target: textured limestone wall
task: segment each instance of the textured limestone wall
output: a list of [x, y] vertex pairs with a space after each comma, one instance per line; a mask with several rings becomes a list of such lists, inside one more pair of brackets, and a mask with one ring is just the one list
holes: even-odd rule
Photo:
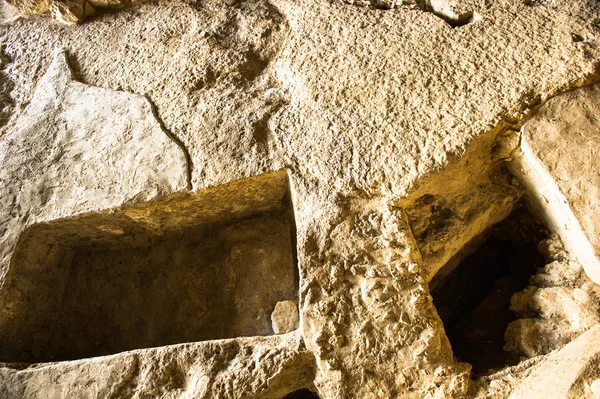
[[[10, 398], [61, 398], [65, 397], [282, 398], [295, 391], [324, 398], [477, 398], [544, 397], [548, 373], [563, 374], [560, 397], [593, 397], [598, 393], [597, 356], [585, 350], [597, 344], [598, 274], [596, 146], [599, 125], [600, 5], [597, 1], [351, 1], [329, 0], [101, 2], [11, 0], [0, 7], [0, 339], [0, 396]], [[482, 245], [496, 225], [524, 202], [552, 234], [540, 249], [546, 259], [525, 290], [512, 297], [511, 309], [518, 317], [506, 331], [506, 349], [523, 357], [520, 362], [476, 375], [454, 353], [429, 291]], [[129, 342], [106, 349], [85, 333], [74, 334], [76, 353], [60, 358], [30, 355], [65, 343], [30, 327], [89, 318], [109, 335], [125, 334]], [[160, 318], [165, 334], [187, 333], [164, 340], [148, 325]], [[246, 308], [259, 309], [249, 317], [241, 315]], [[212, 327], [228, 333], [202, 334]]]

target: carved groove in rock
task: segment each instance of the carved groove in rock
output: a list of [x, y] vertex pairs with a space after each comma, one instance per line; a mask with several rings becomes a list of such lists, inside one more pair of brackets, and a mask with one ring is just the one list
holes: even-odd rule
[[176, 194], [119, 210], [88, 214], [34, 225], [24, 232], [20, 238], [3, 293], [2, 313], [0, 317], [0, 360], [36, 362], [83, 358], [114, 353], [127, 350], [193, 341], [273, 334], [270, 316], [277, 302], [287, 300], [297, 301], [298, 279], [295, 256], [295, 229], [287, 172], [282, 171], [245, 179], [192, 194]]

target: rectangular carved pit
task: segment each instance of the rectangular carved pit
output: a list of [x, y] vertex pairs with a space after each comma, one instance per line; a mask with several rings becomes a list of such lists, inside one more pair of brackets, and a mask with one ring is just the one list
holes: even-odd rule
[[40, 362], [82, 358], [115, 353], [127, 350], [194, 341], [271, 334], [270, 314], [278, 301], [297, 299], [298, 279], [295, 257], [295, 228], [287, 172], [277, 172], [242, 180], [192, 194], [177, 194], [114, 211], [89, 214], [33, 225], [21, 235], [2, 294], [2, 312], [0, 316], [0, 361]]

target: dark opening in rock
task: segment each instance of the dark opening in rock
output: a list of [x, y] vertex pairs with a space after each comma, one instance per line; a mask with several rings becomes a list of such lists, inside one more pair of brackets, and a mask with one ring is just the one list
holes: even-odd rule
[[287, 172], [278, 172], [246, 179], [191, 194], [181, 193], [114, 211], [95, 213], [33, 225], [21, 235], [1, 297], [0, 330], [0, 361], [21, 361], [38, 362], [83, 358], [134, 349], [194, 341], [272, 334], [271, 313], [278, 301], [297, 300], [298, 276], [295, 258], [295, 228]]
[[281, 399], [319, 399], [318, 395], [315, 393], [307, 389], [301, 389], [296, 391], [295, 391], [288, 394]]
[[537, 250], [537, 245], [547, 234], [544, 227], [540, 225], [525, 206], [519, 206], [504, 220], [491, 228], [475, 240], [444, 267], [440, 271], [430, 284], [431, 293], [457, 360], [472, 363], [474, 375], [485, 374], [488, 370], [501, 368], [507, 365], [516, 364], [519, 360], [518, 356], [504, 351], [504, 334], [509, 323], [517, 318], [509, 308], [512, 295], [528, 287], [529, 278], [544, 264], [544, 260]]

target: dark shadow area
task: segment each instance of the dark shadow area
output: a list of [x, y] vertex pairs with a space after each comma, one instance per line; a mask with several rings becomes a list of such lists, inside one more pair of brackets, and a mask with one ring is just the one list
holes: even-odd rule
[[114, 211], [93, 213], [33, 225], [20, 236], [0, 302], [0, 361], [42, 362], [85, 358], [135, 349], [198, 341], [273, 334], [270, 315], [278, 301], [297, 300], [298, 279], [294, 217], [286, 172], [276, 172], [246, 179], [194, 193], [178, 194]]
[[319, 399], [318, 395], [315, 393], [307, 389], [301, 389], [296, 391], [295, 391], [288, 394], [281, 399]]
[[520, 206], [506, 219], [493, 227], [473, 243], [467, 255], [463, 252], [463, 259], [450, 271], [445, 270], [441, 279], [433, 279], [431, 285], [431, 294], [457, 359], [472, 364], [474, 375], [481, 375], [490, 370], [518, 363], [519, 356], [503, 351], [505, 330], [510, 322], [516, 319], [516, 315], [509, 309], [511, 296], [528, 286], [530, 276], [534, 274], [538, 267], [544, 266], [544, 260], [537, 250], [538, 243], [547, 235], [545, 230], [524, 206]]

